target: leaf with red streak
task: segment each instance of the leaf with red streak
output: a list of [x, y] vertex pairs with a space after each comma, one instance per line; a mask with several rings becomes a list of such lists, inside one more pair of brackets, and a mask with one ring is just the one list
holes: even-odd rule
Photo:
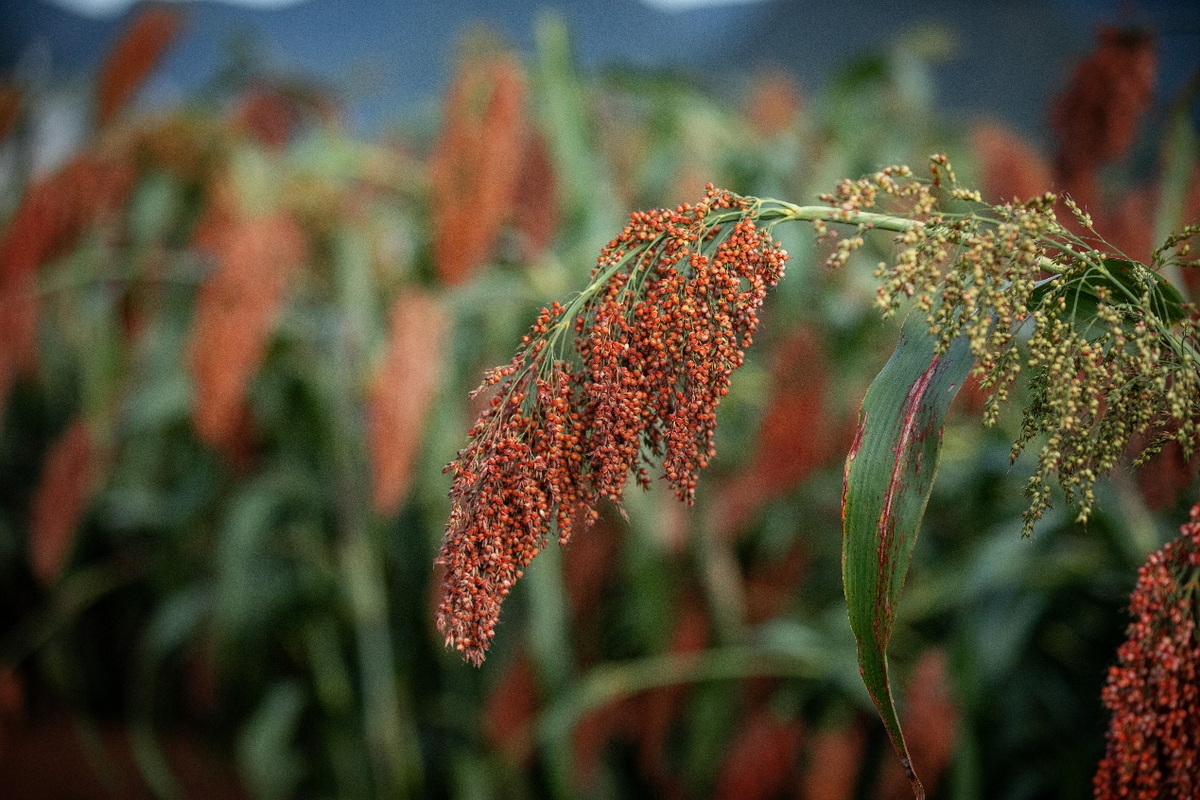
[[935, 355], [935, 340], [929, 335], [923, 315], [913, 314], [906, 323], [892, 357], [871, 384], [861, 407], [857, 433], [846, 463], [843, 496], [843, 579], [851, 626], [857, 641], [860, 672], [918, 798], [925, 796], [907, 751], [889, 684], [886, 650], [892, 631], [902, 586], [933, 482], [940, 453], [942, 429], [947, 409], [975, 361], [964, 339], [955, 340], [945, 354]]

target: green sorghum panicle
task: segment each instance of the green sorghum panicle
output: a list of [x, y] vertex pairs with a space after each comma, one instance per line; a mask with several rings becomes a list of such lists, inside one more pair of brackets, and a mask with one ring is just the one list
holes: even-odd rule
[[[1058, 483], [1082, 522], [1092, 513], [1097, 479], [1117, 466], [1134, 441], [1149, 441], [1147, 456], [1173, 438], [1190, 454], [1200, 426], [1200, 398], [1195, 311], [1172, 302], [1152, 269], [1128, 260], [1098, 236], [1088, 215], [1067, 197], [1063, 202], [1087, 237], [1083, 240], [1057, 219], [1055, 194], [995, 205], [983, 202], [977, 192], [959, 186], [945, 157], [932, 158], [930, 179], [919, 181], [907, 167], [890, 167], [864, 179], [843, 182], [823, 199], [843, 221], [854, 221], [858, 212], [873, 211], [904, 217], [921, 223], [893, 237], [894, 257], [876, 267], [878, 307], [888, 317], [909, 301], [924, 315], [942, 353], [957, 337], [966, 337], [976, 361], [973, 371], [985, 393], [984, 422], [994, 424], [1019, 375], [1027, 377], [1029, 401], [1012, 455], [1014, 459], [1032, 442], [1043, 441], [1027, 489], [1026, 534], [1052, 503], [1052, 485]], [[829, 260], [830, 267], [843, 267], [863, 244], [864, 224], [852, 236], [842, 240]], [[1174, 250], [1156, 252], [1153, 267], [1187, 255], [1188, 235], [1169, 239]]]

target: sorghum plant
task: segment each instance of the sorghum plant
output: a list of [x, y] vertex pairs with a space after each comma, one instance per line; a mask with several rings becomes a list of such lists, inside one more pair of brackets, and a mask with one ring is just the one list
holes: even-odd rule
[[1200, 638], [1197, 634], [1200, 611], [1200, 504], [1191, 508], [1191, 521], [1183, 525], [1178, 537], [1150, 556], [1139, 572], [1138, 581], [1130, 599], [1130, 612], [1134, 619], [1128, 629], [1128, 637], [1118, 650], [1118, 664], [1112, 667], [1101, 698], [1112, 715], [1107, 737], [1107, 751], [1094, 778], [1095, 798], [1195, 797], [1200, 790]]
[[1055, 216], [1059, 198], [1052, 194], [994, 205], [958, 184], [946, 157], [934, 156], [929, 180], [919, 180], [907, 167], [891, 167], [859, 180], [845, 180], [816, 207], [738, 196], [711, 188], [698, 205], [633, 214], [623, 232], [603, 250], [589, 287], [567, 304], [544, 308], [510, 364], [490, 371], [479, 391], [491, 393], [488, 407], [469, 434], [471, 442], [447, 468], [454, 478], [451, 517], [438, 563], [446, 569], [437, 622], [448, 643], [478, 666], [491, 642], [503, 598], [553, 532], [564, 543], [577, 523], [594, 520], [598, 500], [620, 501], [630, 471], [646, 487], [655, 461], [681, 501], [692, 501], [699, 470], [712, 459], [716, 408], [753, 337], [765, 292], [781, 278], [786, 254], [771, 237], [774, 224], [808, 220], [821, 240], [838, 237], [831, 225], [852, 226], [854, 233], [837, 241], [828, 266], [844, 267], [874, 229], [893, 232], [893, 258], [878, 267], [878, 305], [886, 317], [913, 306], [897, 351], [865, 399], [858, 434], [848, 460], [843, 508], [845, 585], [863, 676], [919, 797], [923, 792], [909, 761], [891, 697], [885, 654], [901, 585], [935, 472], [944, 410], [970, 370], [987, 396], [983, 421], [993, 425], [1018, 376], [1026, 375], [1030, 399], [1011, 457], [1040, 440], [1025, 519], [1026, 534], [1049, 506], [1056, 483], [1085, 522], [1096, 501], [1095, 482], [1118, 464], [1136, 435], [1152, 441], [1144, 456], [1174, 438], [1190, 455], [1200, 420], [1200, 345], [1194, 313], [1157, 271], [1170, 261], [1183, 265], [1193, 227], [1169, 239], [1144, 266], [1107, 246], [1082, 208], [1063, 198], [1082, 234], [1074, 233]]

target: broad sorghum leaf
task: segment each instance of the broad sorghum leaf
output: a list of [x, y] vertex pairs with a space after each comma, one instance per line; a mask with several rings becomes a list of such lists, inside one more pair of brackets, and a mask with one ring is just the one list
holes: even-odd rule
[[904, 579], [936, 473], [946, 412], [974, 362], [966, 338], [956, 338], [944, 353], [936, 354], [936, 343], [921, 315], [911, 315], [890, 360], [872, 383], [862, 403], [858, 431], [846, 463], [843, 496], [843, 579], [851, 626], [858, 644], [858, 658], [861, 674], [917, 794], [923, 796], [904, 739], [890, 686], [886, 650], [891, 636]]

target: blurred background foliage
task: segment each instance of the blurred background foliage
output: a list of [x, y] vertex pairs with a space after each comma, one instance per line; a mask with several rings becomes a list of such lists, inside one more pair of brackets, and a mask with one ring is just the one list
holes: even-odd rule
[[[1049, 154], [992, 120], [948, 123], [932, 104], [931, 68], [954, 44], [950, 31], [920, 28], [844, 65], [829, 84], [806, 91], [784, 73], [743, 75], [732, 97], [676, 74], [628, 69], [582, 74], [562, 19], [543, 14], [528, 53], [481, 29], [464, 38], [437, 123], [416, 120], [370, 142], [349, 135], [333, 88], [253, 69], [235, 55], [205, 90], [171, 108], [137, 114], [128, 102], [181, 31], [177, 13], [151, 6], [134, 18], [95, 79], [91, 140], [56, 170], [34, 173], [27, 117], [39, 98], [15, 77], [0, 90], [0, 129], [6, 160], [0, 264], [0, 783], [9, 797], [582, 797], [901, 798], [909, 791], [860, 682], [839, 583], [841, 470], [862, 393], [891, 350], [896, 328], [877, 320], [871, 271], [888, 241], [832, 275], [806, 229], [779, 229], [792, 258], [720, 419], [718, 454], [691, 509], [659, 490], [631, 495], [625, 513], [605, 507], [598, 525], [541, 555], [508, 601], [489, 661], [477, 671], [443, 648], [431, 622], [440, 582], [432, 564], [449, 510], [441, 467], [453, 458], [479, 408], [468, 396], [486, 366], [506, 362], [538, 308], [583, 286], [597, 253], [632, 209], [697, 200], [708, 181], [738, 192], [809, 202], [841, 178], [947, 151], [962, 179], [995, 200], [1065, 189], [1085, 203], [1111, 242], [1142, 261], [1164, 231], [1200, 219], [1192, 82], [1169, 108], [1153, 105], [1154, 38], [1110, 29], [1047, 105]], [[1099, 691], [1126, 624], [1123, 606], [1143, 557], [1169, 537], [1197, 496], [1196, 472], [1172, 450], [1105, 483], [1102, 511], [1082, 530], [1064, 509], [1019, 538], [1026, 464], [1007, 461], [1016, 419], [984, 431], [970, 387], [959, 397], [891, 650], [914, 760], [935, 796], [965, 798], [1085, 797], [1104, 742]]]

